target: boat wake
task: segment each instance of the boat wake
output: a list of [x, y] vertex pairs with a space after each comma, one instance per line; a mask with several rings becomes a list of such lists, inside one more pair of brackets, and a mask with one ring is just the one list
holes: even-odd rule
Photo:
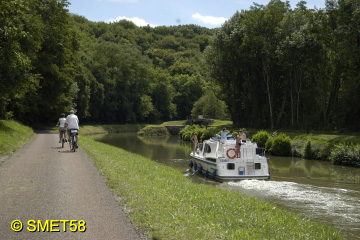
[[232, 182], [228, 183], [231, 187], [246, 193], [246, 194], [262, 198], [291, 209], [304, 215], [327, 223], [330, 221], [335, 227], [343, 229], [347, 231], [355, 230], [359, 231], [360, 221], [360, 192], [358, 191], [337, 188], [319, 187], [307, 184], [301, 184], [292, 182], [278, 181], [242, 180], [244, 181]]

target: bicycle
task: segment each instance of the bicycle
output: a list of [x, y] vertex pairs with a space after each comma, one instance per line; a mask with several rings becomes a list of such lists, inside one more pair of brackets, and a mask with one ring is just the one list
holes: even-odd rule
[[61, 138], [62, 148], [64, 148], [64, 143], [66, 142], [65, 131], [66, 130], [61, 130]]
[[78, 131], [77, 129], [74, 129], [70, 130], [70, 139], [69, 143], [70, 147], [70, 150], [75, 152], [78, 147]]

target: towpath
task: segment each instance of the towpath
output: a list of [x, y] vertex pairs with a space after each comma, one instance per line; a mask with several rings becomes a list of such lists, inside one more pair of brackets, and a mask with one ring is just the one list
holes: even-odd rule
[[[0, 239], [121, 239], [142, 239], [146, 238], [131, 224], [127, 215], [117, 202], [111, 191], [107, 186], [103, 177], [93, 164], [91, 159], [80, 149], [75, 153], [69, 151], [68, 143], [64, 149], [60, 147], [57, 134], [49, 132], [47, 133], [39, 133], [29, 142], [0, 165]], [[12, 231], [11, 225], [14, 220], [20, 220], [24, 226], [21, 232]], [[83, 224], [80, 220], [85, 220], [86, 232], [78, 231], [84, 229]], [[20, 224], [14, 224], [14, 228], [19, 228]]]

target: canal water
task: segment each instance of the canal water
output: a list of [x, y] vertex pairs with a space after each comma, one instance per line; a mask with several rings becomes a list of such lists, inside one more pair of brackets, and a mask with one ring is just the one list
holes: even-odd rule
[[112, 145], [149, 158], [157, 162], [168, 165], [183, 173], [185, 177], [191, 178], [194, 181], [216, 186], [220, 188], [243, 193], [274, 203], [284, 208], [300, 214], [305, 217], [316, 220], [323, 223], [330, 224], [341, 230], [347, 239], [360, 239], [360, 169], [348, 167], [336, 166], [324, 161], [306, 160], [298, 158], [280, 157], [268, 156], [268, 160], [271, 176], [271, 180], [264, 181], [254, 180], [245, 180], [237, 182], [221, 183], [206, 179], [202, 176], [191, 171], [188, 165], [190, 159], [189, 154], [192, 149], [191, 143], [181, 141], [177, 136], [161, 137], [141, 137], [136, 135], [136, 133], [121, 133], [119, 134], [102, 134], [90, 136], [95, 140]]

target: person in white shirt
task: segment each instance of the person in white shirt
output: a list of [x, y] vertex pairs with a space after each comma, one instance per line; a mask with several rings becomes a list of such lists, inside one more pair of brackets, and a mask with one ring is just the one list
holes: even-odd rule
[[78, 117], [74, 114], [74, 110], [70, 110], [70, 115], [68, 115], [66, 119], [66, 123], [69, 139], [71, 135], [70, 134], [70, 130], [75, 130], [73, 129], [79, 130], [79, 122]]
[[[61, 143], [61, 131], [66, 131], [66, 129], [65, 125], [66, 121], [65, 115], [66, 114], [62, 113], [61, 112], [60, 117], [56, 125], [57, 126], [59, 127], [59, 143]], [[66, 142], [66, 139], [65, 140]]]

